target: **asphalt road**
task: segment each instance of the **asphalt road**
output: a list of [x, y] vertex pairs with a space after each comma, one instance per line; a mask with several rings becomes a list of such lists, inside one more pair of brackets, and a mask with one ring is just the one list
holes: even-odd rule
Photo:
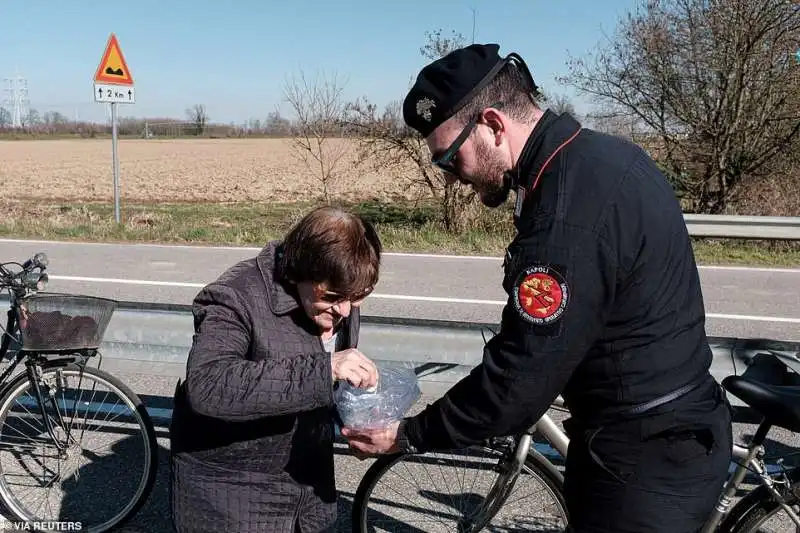
[[[0, 259], [21, 261], [39, 251], [47, 253], [50, 259], [50, 290], [62, 292], [72, 291], [130, 301], [189, 304], [199, 289], [237, 261], [255, 255], [259, 249], [129, 244], [89, 244], [9, 240], [0, 240]], [[370, 315], [497, 323], [506, 297], [501, 287], [502, 271], [500, 258], [445, 256], [410, 254], [385, 254], [380, 281], [374, 294], [363, 304], [362, 313]], [[707, 332], [713, 336], [773, 339], [795, 341], [800, 340], [800, 268], [765, 268], [702, 266], [700, 272], [707, 314]]]
[[[155, 419], [159, 448], [159, 467], [156, 485], [143, 508], [120, 533], [173, 533], [169, 521], [169, 453], [168, 422], [163, 419]], [[373, 459], [361, 461], [349, 454], [346, 445], [337, 445], [335, 453], [336, 481], [339, 494], [339, 519], [336, 530], [343, 533], [350, 533], [351, 522], [350, 517], [353, 498], [359, 483]], [[177, 376], [160, 376], [129, 372], [116, 365], [112, 372], [143, 397], [150, 407], [171, 406], [171, 400]], [[794, 452], [800, 443], [797, 437], [784, 431], [774, 430], [769, 437], [767, 455]], [[737, 442], [742, 443], [754, 433], [755, 427], [750, 421], [740, 419], [733, 424]], [[423, 395], [411, 410], [415, 412], [434, 399], [437, 395]], [[91, 472], [102, 476], [105, 467], [101, 464], [95, 464]], [[559, 423], [565, 415], [551, 410], [550, 415]], [[123, 473], [116, 471], [107, 473], [107, 479], [112, 480]], [[797, 464], [797, 457], [788, 457], [785, 462], [789, 466]], [[87, 472], [84, 477], [87, 483], [92, 483]], [[423, 477], [419, 485], [429, 486]], [[106, 490], [112, 490], [114, 484], [109, 482]], [[778, 528], [777, 531], [793, 531], [793, 529]], [[90, 507], [94, 503], [87, 500], [86, 505]]]
[[[39, 250], [50, 256], [51, 290], [87, 293], [130, 301], [188, 304], [198, 289], [236, 261], [253, 255], [257, 249], [51, 243], [0, 240], [0, 257], [4, 260], [23, 260]], [[387, 254], [377, 292], [364, 305], [364, 314], [466, 321], [494, 322], [498, 320], [505, 296], [500, 288], [500, 259], [396, 254]], [[709, 333], [716, 336], [759, 337], [800, 341], [800, 269], [774, 269], [703, 267], [701, 273], [709, 320]], [[170, 411], [173, 389], [183, 370], [177, 364], [168, 372], [153, 368], [142, 370], [142, 365], [126, 367], [130, 362], [108, 360], [104, 365], [142, 397], [154, 413]], [[130, 533], [170, 533], [168, 492], [169, 478], [167, 419], [156, 419], [159, 436], [159, 471], [157, 483], [145, 506], [124, 530]], [[349, 531], [353, 494], [372, 460], [360, 461], [348, 454], [345, 446], [339, 446], [336, 455], [336, 473], [340, 499], [339, 531]], [[796, 436], [782, 431], [774, 431], [767, 453], [793, 451], [800, 442]], [[741, 418], [733, 425], [739, 442], [753, 434], [754, 426]], [[420, 408], [435, 398], [436, 394], [424, 394], [415, 407]], [[107, 472], [107, 479], [113, 479], [120, 472]], [[552, 417], [561, 420], [561, 414], [552, 411]], [[786, 464], [794, 464], [797, 458], [789, 457]]]

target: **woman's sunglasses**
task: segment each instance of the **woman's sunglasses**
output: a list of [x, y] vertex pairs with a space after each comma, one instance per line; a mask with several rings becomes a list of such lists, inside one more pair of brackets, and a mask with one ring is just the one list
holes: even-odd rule
[[349, 296], [330, 291], [326, 291], [318, 295], [318, 299], [322, 302], [334, 305], [348, 300], [352, 303], [359, 302], [367, 297], [372, 292], [374, 288], [371, 287], [363, 291]]

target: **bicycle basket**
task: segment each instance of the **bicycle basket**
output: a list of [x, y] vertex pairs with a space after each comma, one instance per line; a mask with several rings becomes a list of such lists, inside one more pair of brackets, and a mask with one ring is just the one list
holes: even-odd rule
[[95, 349], [99, 347], [111, 318], [117, 306], [117, 302], [109, 299], [88, 296], [50, 293], [37, 293], [20, 301], [17, 315], [22, 345], [21, 349], [25, 351], [54, 352], [77, 350]]

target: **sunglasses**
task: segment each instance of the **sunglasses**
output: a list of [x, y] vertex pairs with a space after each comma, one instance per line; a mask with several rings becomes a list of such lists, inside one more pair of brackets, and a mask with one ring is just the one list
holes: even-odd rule
[[[431, 162], [440, 169], [455, 176], [459, 176], [456, 167], [457, 162], [456, 157], [458, 152], [463, 144], [475, 128], [482, 114], [478, 113], [468, 122], [456, 138], [441, 156], [432, 158]], [[489, 107], [500, 109], [503, 107], [503, 102], [498, 102]]]
[[357, 303], [364, 299], [375, 289], [371, 286], [370, 288], [355, 294], [349, 296], [330, 291], [326, 291], [318, 295], [318, 299], [323, 302], [333, 305], [349, 300], [352, 303]]

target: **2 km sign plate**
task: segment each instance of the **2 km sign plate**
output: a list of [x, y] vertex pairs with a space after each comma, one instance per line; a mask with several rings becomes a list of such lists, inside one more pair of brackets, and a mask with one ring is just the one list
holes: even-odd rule
[[99, 84], [95, 84], [95, 101], [105, 103], [127, 103], [131, 104], [135, 103], [135, 91], [134, 87], [126, 87], [114, 85]]
[[116, 36], [112, 33], [109, 38], [104, 52], [96, 70], [94, 78], [94, 98], [96, 102], [107, 103], [122, 103], [131, 104], [135, 103], [135, 91], [133, 77], [120, 46]]

